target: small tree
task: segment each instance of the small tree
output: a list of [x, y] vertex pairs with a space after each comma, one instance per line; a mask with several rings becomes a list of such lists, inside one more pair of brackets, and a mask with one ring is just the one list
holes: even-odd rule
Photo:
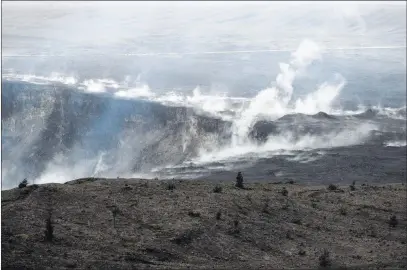
[[221, 218], [221, 213], [219, 210], [216, 214], [216, 220], [220, 220]]
[[216, 185], [213, 190], [214, 193], [222, 193], [222, 189], [223, 191], [222, 186], [218, 185], [217, 185]]
[[20, 181], [18, 188], [20, 188], [20, 189], [25, 187], [29, 184], [28, 183], [27, 179], [24, 179], [21, 183]]
[[356, 190], [355, 185], [355, 180], [354, 182], [353, 180], [352, 185], [350, 185], [350, 189], [351, 191], [355, 191]]
[[51, 218], [51, 213], [49, 213], [49, 215], [47, 219], [46, 220], [46, 227], [44, 232], [45, 236], [45, 240], [49, 242], [52, 242], [53, 238], [53, 228]]
[[287, 187], [283, 187], [282, 191], [281, 192], [282, 195], [284, 196], [288, 196], [288, 190], [285, 188]]
[[322, 267], [328, 267], [332, 265], [332, 263], [330, 257], [330, 253], [326, 250], [325, 249], [323, 253], [319, 258], [319, 265]]
[[332, 184], [331, 183], [328, 187], [328, 190], [333, 191], [338, 190], [338, 187], [336, 185]]
[[267, 198], [267, 199], [263, 207], [262, 212], [268, 214], [270, 213], [268, 209], [269, 205], [270, 199]]
[[236, 187], [240, 188], [244, 188], [243, 183], [243, 177], [241, 172], [238, 172], [236, 179]]
[[398, 225], [398, 221], [396, 216], [394, 215], [390, 218], [389, 223], [389, 225], [392, 227], [396, 227]]
[[113, 216], [114, 228], [116, 228], [116, 217], [120, 212], [119, 208], [116, 206], [111, 210]]
[[233, 233], [237, 234], [240, 233], [239, 222], [238, 220], [234, 220], [233, 225], [234, 223], [234, 228]]
[[175, 188], [175, 184], [173, 183], [168, 183], [167, 188], [169, 190], [174, 190]]

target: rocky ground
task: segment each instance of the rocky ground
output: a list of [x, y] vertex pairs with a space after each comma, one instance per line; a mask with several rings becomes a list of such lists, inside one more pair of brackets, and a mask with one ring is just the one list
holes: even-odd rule
[[[205, 181], [159, 181], [132, 179], [81, 179], [62, 184], [35, 185], [3, 191], [1, 200], [2, 244], [1, 269], [209, 269], [256, 269], [317, 268], [323, 265], [345, 269], [407, 269], [406, 242], [407, 216], [406, 183], [377, 186], [356, 186], [355, 191], [346, 186], [330, 190], [327, 186], [312, 187], [289, 183], [249, 183], [245, 189], [237, 189], [232, 181], [218, 184]], [[52, 225], [52, 241], [47, 241], [45, 235], [47, 221], [49, 217]], [[396, 215], [395, 227], [389, 225], [389, 219]], [[330, 253], [322, 257], [324, 250]]]

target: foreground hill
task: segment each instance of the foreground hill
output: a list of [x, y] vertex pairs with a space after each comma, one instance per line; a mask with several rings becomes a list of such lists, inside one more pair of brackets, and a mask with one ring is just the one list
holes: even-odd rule
[[[331, 190], [324, 186], [310, 187], [284, 183], [248, 183], [245, 189], [238, 189], [231, 183], [216, 184], [204, 181], [153, 181], [134, 179], [83, 179], [61, 184], [34, 185], [19, 189], [2, 191], [2, 269], [192, 269], [255, 269], [316, 268], [325, 263], [330, 266], [363, 269], [407, 268], [406, 241], [407, 218], [406, 207], [406, 184], [396, 184], [381, 186], [356, 186], [356, 191], [344, 186]], [[46, 221], [50, 216], [53, 228], [52, 241], [45, 241]], [[389, 220], [394, 214], [396, 218], [395, 227], [389, 225]], [[320, 258], [325, 249], [329, 254], [324, 259]], [[285, 186], [288, 194], [281, 192]]]

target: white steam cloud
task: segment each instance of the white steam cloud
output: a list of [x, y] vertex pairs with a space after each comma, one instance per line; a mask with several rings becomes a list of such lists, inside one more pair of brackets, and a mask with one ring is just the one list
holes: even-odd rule
[[[196, 86], [191, 95], [185, 95], [171, 91], [167, 91], [162, 95], [157, 95], [147, 84], [142, 83], [139, 76], [133, 85], [128, 75], [123, 82], [117, 82], [111, 79], [93, 79], [81, 81], [74, 77], [67, 77], [54, 73], [49, 77], [30, 75], [23, 75], [9, 74], [2, 77], [7, 80], [19, 80], [42, 84], [53, 84], [58, 83], [73, 86], [86, 92], [110, 94], [114, 97], [124, 99], [143, 99], [159, 102], [166, 105], [185, 106], [193, 107], [197, 111], [204, 112], [231, 121], [233, 135], [231, 143], [225, 146], [219, 146], [216, 136], [212, 137], [200, 138], [200, 149], [197, 157], [189, 160], [198, 163], [209, 163], [221, 160], [229, 160], [240, 156], [251, 155], [262, 156], [277, 155], [289, 151], [338, 147], [364, 143], [371, 133], [377, 126], [371, 123], [354, 126], [347, 126], [340, 130], [332, 131], [317, 135], [305, 134], [299, 137], [295, 133], [283, 129], [279, 134], [270, 136], [265, 144], [260, 146], [249, 139], [248, 134], [254, 124], [259, 120], [274, 120], [284, 115], [297, 113], [314, 114], [321, 111], [336, 114], [348, 114], [353, 112], [334, 111], [332, 105], [345, 85], [346, 80], [338, 73], [334, 81], [322, 83], [313, 91], [304, 97], [293, 100], [294, 82], [297, 76], [315, 61], [322, 59], [322, 50], [316, 43], [310, 40], [306, 40], [301, 43], [296, 51], [291, 54], [289, 63], [279, 63], [280, 71], [271, 87], [262, 90], [253, 98], [230, 97], [220, 93], [213, 95], [202, 94], [200, 88]], [[107, 155], [100, 153], [95, 157], [88, 157], [81, 152], [79, 144], [64, 157], [57, 156], [49, 162], [44, 172], [36, 181], [37, 183], [56, 182], [62, 182], [85, 176], [97, 176], [116, 177], [126, 171], [131, 171], [133, 155], [139, 151], [135, 146], [140, 144], [140, 139], [145, 135], [145, 140], [149, 140], [145, 134], [127, 134], [114, 152]], [[187, 150], [188, 145], [196, 143], [196, 128], [193, 121], [189, 119], [189, 124], [182, 135], [183, 149]], [[378, 107], [379, 113], [396, 119], [405, 117], [405, 107], [400, 109], [393, 109]], [[16, 172], [10, 164], [3, 163], [6, 173], [12, 175]], [[405, 142], [389, 142], [386, 146], [405, 146]], [[14, 151], [17, 161], [22, 154]], [[13, 123], [5, 122], [6, 126]], [[31, 137], [30, 141], [36, 139]]]
[[235, 145], [247, 143], [247, 134], [253, 124], [257, 121], [259, 117], [273, 120], [286, 114], [291, 113], [301, 113], [312, 114], [320, 111], [331, 112], [331, 104], [345, 84], [344, 79], [339, 75], [337, 75], [338, 82], [334, 84], [325, 83], [320, 86], [318, 90], [308, 95], [304, 100], [299, 99], [293, 104], [289, 104], [292, 100], [293, 88], [293, 83], [297, 75], [316, 60], [321, 59], [321, 51], [318, 45], [314, 42], [310, 40], [305, 40], [300, 45], [296, 51], [292, 54], [292, 58], [289, 64], [283, 63], [280, 64], [280, 72], [276, 78], [276, 86], [265, 89], [259, 92], [250, 102], [249, 106], [240, 113], [240, 117], [234, 123], [234, 139], [233, 144]]

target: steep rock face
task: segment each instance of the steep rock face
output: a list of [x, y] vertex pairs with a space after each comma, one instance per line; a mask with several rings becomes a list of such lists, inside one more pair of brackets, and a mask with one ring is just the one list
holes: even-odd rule
[[[147, 172], [154, 167], [176, 164], [196, 155], [200, 148], [219, 146], [230, 138], [230, 123], [211, 117], [200, 115], [190, 108], [166, 106], [152, 101], [118, 99], [102, 95], [89, 94], [62, 86], [36, 85], [27, 83], [3, 82], [2, 105], [3, 143], [6, 150], [4, 157], [10, 170], [8, 177], [18, 179], [39, 177], [55, 159], [60, 157], [73, 164], [103, 155], [103, 167], [109, 167], [105, 173], [112, 171], [119, 174], [135, 171]], [[86, 170], [87, 175], [94, 175], [97, 164], [90, 164]]]
[[178, 121], [170, 121], [160, 127], [159, 132], [151, 133], [158, 137], [145, 144], [140, 153], [135, 159], [133, 171], [148, 171], [153, 168], [160, 165], [174, 165], [182, 162], [189, 158], [195, 157], [200, 149], [209, 148], [216, 148], [227, 143], [230, 139], [230, 123], [221, 120], [193, 114], [190, 111], [189, 115], [183, 113]]

